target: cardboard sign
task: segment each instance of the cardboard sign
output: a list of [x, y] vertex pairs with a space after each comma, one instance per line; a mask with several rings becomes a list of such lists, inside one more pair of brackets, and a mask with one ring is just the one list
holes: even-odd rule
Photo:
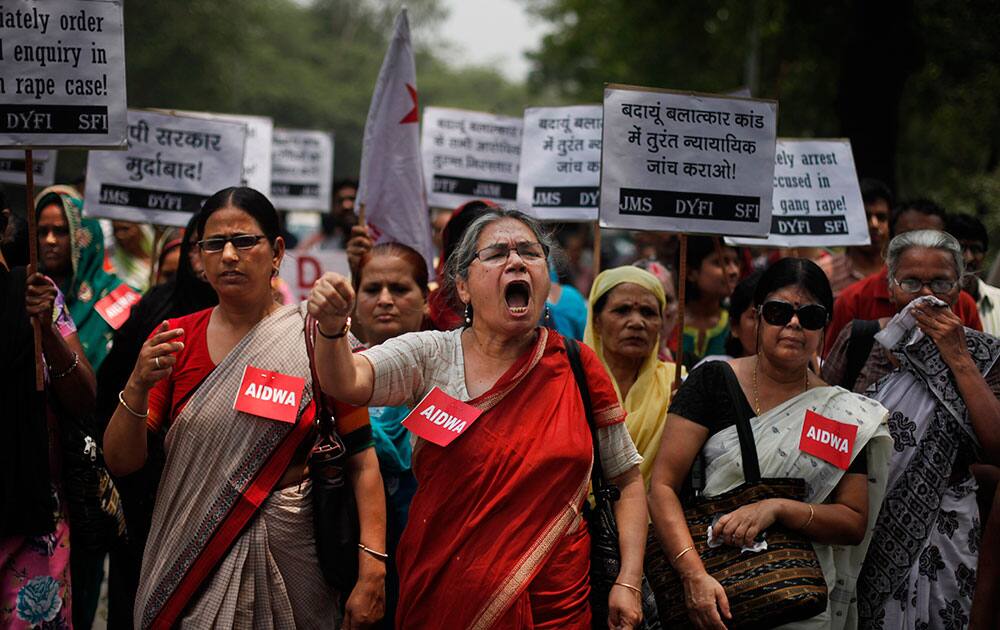
[[601, 227], [690, 233], [763, 236], [769, 231], [778, 102], [744, 98], [678, 93], [626, 86], [610, 86], [605, 89], [600, 216]]
[[601, 105], [531, 108], [525, 110], [521, 160], [517, 190], [517, 205], [520, 210], [542, 221], [596, 221], [598, 217], [603, 119]]
[[803, 452], [808, 453], [844, 470], [849, 468], [858, 429], [856, 425], [847, 424], [824, 417], [808, 409], [805, 415], [799, 448]]
[[135, 110], [130, 110], [128, 130], [129, 148], [126, 152], [92, 152], [88, 153], [84, 214], [91, 216], [162, 225], [184, 227], [192, 214], [200, 209], [205, 199], [221, 189], [239, 184], [247, 128], [240, 124]]
[[98, 313], [113, 329], [117, 330], [128, 320], [131, 307], [141, 299], [141, 295], [126, 284], [122, 284], [96, 303], [94, 307]]
[[242, 160], [242, 170], [240, 185], [248, 186], [266, 195], [270, 193], [271, 185], [273, 125], [273, 119], [268, 117], [180, 110], [159, 110], [168, 113], [216, 121], [234, 123], [245, 126], [246, 130], [245, 150]]
[[331, 203], [334, 151], [333, 135], [320, 131], [274, 129], [272, 138], [270, 199], [277, 208], [292, 210], [309, 210], [328, 212]]
[[294, 251], [286, 253], [282, 261], [279, 271], [280, 278], [286, 282], [297, 302], [306, 300], [315, 282], [326, 272], [335, 272], [349, 278], [351, 274], [346, 252], [342, 250], [314, 250], [306, 252]]
[[421, 149], [428, 205], [453, 209], [473, 199], [486, 199], [502, 204], [512, 205], [516, 200], [521, 148], [522, 119], [463, 110], [428, 107], [424, 110]]
[[126, 85], [122, 2], [118, 0], [61, 0], [57, 2], [41, 2], [34, 0], [7, 0], [0, 5], [0, 147], [26, 147], [126, 148]]
[[[24, 186], [25, 182], [26, 157], [24, 150], [0, 150], [0, 183], [9, 183]], [[46, 150], [33, 151], [34, 184], [38, 187], [43, 187], [53, 185], [55, 179], [56, 161], [57, 152]]]
[[776, 148], [772, 202], [773, 206], [770, 233], [766, 239], [734, 238], [725, 240], [730, 244], [769, 247], [822, 247], [864, 245], [871, 244], [866, 215], [861, 195], [850, 143], [848, 139], [813, 140], [779, 139]]
[[418, 436], [440, 446], [447, 446], [470, 427], [482, 413], [482, 410], [450, 397], [438, 387], [434, 387], [402, 421], [402, 425]]
[[262, 369], [247, 365], [243, 377], [234, 405], [235, 410], [287, 423], [295, 422], [305, 384], [305, 379]]

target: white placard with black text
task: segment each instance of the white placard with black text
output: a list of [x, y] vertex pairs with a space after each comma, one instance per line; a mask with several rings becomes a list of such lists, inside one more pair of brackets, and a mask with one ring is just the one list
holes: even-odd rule
[[487, 199], [510, 207], [516, 203], [521, 143], [522, 119], [472, 111], [432, 107], [424, 109], [421, 149], [428, 204], [435, 207], [455, 208], [473, 199]]
[[272, 152], [273, 120], [268, 117], [222, 113], [217, 113], [177, 110], [169, 110], [169, 113], [175, 113], [181, 115], [244, 124], [247, 130], [246, 146], [243, 161], [243, 171], [241, 179], [241, 183], [262, 193], [268, 195], [271, 189]]
[[774, 101], [662, 91], [626, 86], [610, 86], [605, 89], [600, 220], [601, 227], [725, 235], [765, 235], [770, 227], [771, 197], [778, 104]]
[[90, 152], [88, 156], [84, 207], [85, 215], [168, 226], [185, 226], [191, 215], [200, 209], [205, 199], [223, 188], [239, 185], [247, 133], [246, 126], [238, 123], [135, 110], [130, 110], [128, 132], [130, 148], [125, 152]]
[[825, 247], [863, 245], [871, 244], [866, 215], [861, 195], [849, 139], [779, 139], [776, 147], [772, 202], [773, 206], [770, 233], [766, 239], [735, 238], [725, 239], [730, 244], [773, 247]]
[[531, 108], [525, 109], [520, 172], [517, 187], [519, 209], [542, 221], [596, 221], [598, 217], [602, 131], [602, 108], [599, 104], [578, 106]]
[[0, 4], [0, 147], [64, 147], [122, 149], [126, 147], [126, 86], [122, 3], [117, 0], [6, 0]]
[[334, 151], [333, 135], [325, 132], [308, 130], [273, 129], [271, 160], [272, 167], [271, 184], [271, 202], [280, 209], [328, 212], [331, 203]]
[[[0, 183], [8, 183], [24, 186], [26, 182], [25, 174], [26, 164], [25, 150], [0, 150]], [[57, 150], [38, 150], [32, 152], [34, 177], [33, 183], [37, 187], [51, 186], [54, 182], [55, 177]]]

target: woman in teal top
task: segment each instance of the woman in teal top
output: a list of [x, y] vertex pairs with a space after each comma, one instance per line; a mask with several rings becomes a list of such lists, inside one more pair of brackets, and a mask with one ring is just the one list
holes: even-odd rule
[[[357, 336], [351, 341], [355, 350], [371, 347], [397, 336], [426, 329], [427, 320], [428, 270], [424, 258], [410, 247], [396, 243], [384, 243], [376, 246], [363, 256], [353, 279], [357, 298], [351, 331]], [[375, 446], [385, 487], [387, 506], [387, 523], [386, 538], [390, 559], [394, 558], [399, 539], [406, 524], [410, 502], [416, 490], [416, 481], [411, 468], [412, 449], [409, 432], [400, 422], [410, 412], [409, 407], [369, 407], [369, 414]], [[385, 627], [391, 627], [399, 592], [398, 574], [391, 560], [387, 573]]]

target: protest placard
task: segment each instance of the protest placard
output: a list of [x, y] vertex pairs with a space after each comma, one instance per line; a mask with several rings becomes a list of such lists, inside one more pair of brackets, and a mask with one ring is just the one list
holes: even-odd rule
[[605, 88], [600, 223], [603, 227], [710, 234], [763, 235], [769, 230], [777, 116], [777, 103], [773, 101], [674, 92], [615, 85]]
[[125, 152], [90, 152], [88, 156], [84, 209], [86, 215], [168, 226], [185, 226], [192, 213], [198, 211], [206, 198], [221, 189], [239, 184], [247, 132], [244, 124], [135, 110], [128, 112], [128, 129], [129, 149]]
[[180, 115], [243, 124], [247, 131], [246, 145], [244, 154], [241, 184], [252, 188], [266, 195], [270, 194], [271, 186], [273, 128], [273, 121], [270, 117], [178, 110], [159, 110]]
[[870, 241], [866, 215], [861, 195], [849, 139], [779, 139], [776, 146], [770, 234], [766, 239], [748, 238], [726, 238], [728, 244], [774, 247], [820, 247], [868, 245]]
[[332, 135], [326, 132], [306, 130], [273, 129], [272, 150], [271, 202], [278, 208], [292, 210], [311, 210], [325, 212], [330, 209], [332, 189], [334, 147]]
[[[0, 150], [0, 183], [9, 183], [25, 186], [25, 171], [26, 165], [25, 154], [24, 150]], [[48, 150], [33, 151], [34, 185], [38, 187], [48, 186], [54, 184], [57, 152]]]
[[502, 204], [515, 205], [521, 147], [522, 119], [464, 110], [428, 107], [424, 111], [421, 147], [428, 202], [430, 206], [453, 208], [473, 199], [487, 199]]
[[346, 252], [342, 250], [313, 250], [305, 251], [287, 251], [282, 261], [279, 271], [279, 276], [288, 286], [296, 301], [308, 299], [311, 290], [315, 282], [326, 272], [335, 272], [347, 277], [351, 275]]
[[0, 147], [42, 147], [126, 148], [126, 104], [125, 69], [122, 5], [119, 0], [62, 0], [58, 2], [40, 2], [33, 0], [6, 0], [0, 7]]
[[525, 109], [520, 172], [517, 191], [519, 209], [542, 221], [596, 221], [598, 217], [602, 131], [602, 107], [598, 105], [540, 108]]

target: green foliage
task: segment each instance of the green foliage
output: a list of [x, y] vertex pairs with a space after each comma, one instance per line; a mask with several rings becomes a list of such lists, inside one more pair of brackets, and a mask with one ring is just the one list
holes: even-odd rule
[[[195, 110], [271, 116], [277, 126], [331, 130], [336, 134], [335, 169], [338, 177], [357, 176], [363, 131], [372, 93], [401, 1], [317, 0], [311, 3], [289, 0], [144, 0], [125, 3], [127, 88], [129, 106]], [[433, 28], [445, 18], [437, 0], [408, 0], [407, 5], [417, 53], [417, 70], [420, 104], [458, 107], [519, 115], [530, 101], [525, 87], [510, 83], [495, 68], [455, 67], [439, 57], [432, 40]], [[60, 173], [71, 178], [83, 170], [83, 155], [66, 152], [60, 160]]]

